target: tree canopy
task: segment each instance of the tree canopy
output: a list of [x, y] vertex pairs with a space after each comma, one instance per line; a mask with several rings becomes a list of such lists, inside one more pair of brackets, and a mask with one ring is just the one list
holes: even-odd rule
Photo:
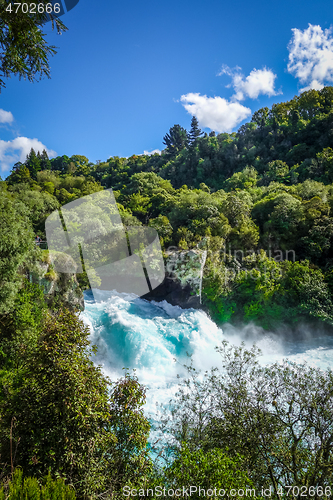
[[[5, 86], [5, 79], [15, 75], [33, 82], [45, 76], [49, 78], [50, 74], [49, 58], [56, 53], [56, 47], [47, 43], [45, 35], [42, 30], [44, 25], [47, 20], [51, 19], [52, 24], [60, 35], [67, 30], [66, 26], [53, 14], [35, 13], [30, 15], [30, 8], [35, 4], [31, 0], [27, 0], [28, 12], [24, 13], [20, 8], [16, 14], [16, 7], [11, 0], [1, 0], [0, 5], [0, 92]], [[40, 0], [39, 3], [45, 6], [49, 3], [48, 0]], [[10, 11], [11, 6], [15, 13]]]

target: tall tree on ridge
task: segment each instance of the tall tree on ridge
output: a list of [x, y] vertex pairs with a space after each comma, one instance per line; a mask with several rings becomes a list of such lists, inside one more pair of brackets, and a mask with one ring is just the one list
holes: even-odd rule
[[46, 152], [45, 148], [40, 156], [40, 160], [41, 170], [51, 170], [51, 163], [48, 156], [47, 151]]
[[167, 145], [167, 152], [172, 156], [177, 154], [183, 149], [187, 147], [188, 143], [188, 138], [186, 130], [178, 124], [170, 128], [168, 133], [164, 136], [163, 140], [163, 144]]
[[199, 123], [196, 117], [197, 116], [193, 116], [191, 120], [191, 127], [190, 131], [188, 135], [188, 141], [190, 146], [194, 145], [198, 137], [199, 137], [204, 134], [203, 133], [199, 127]]
[[32, 178], [35, 180], [37, 179], [37, 172], [41, 170], [40, 157], [39, 151], [37, 155], [35, 151], [32, 147], [28, 156], [27, 154], [26, 162], [25, 162], [28, 169]]

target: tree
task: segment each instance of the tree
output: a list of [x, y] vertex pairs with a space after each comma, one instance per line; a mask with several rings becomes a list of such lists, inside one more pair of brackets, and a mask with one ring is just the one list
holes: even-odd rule
[[44, 238], [45, 232], [45, 220], [53, 211], [60, 207], [56, 198], [49, 194], [51, 193], [34, 191], [29, 189], [22, 189], [22, 187], [16, 195], [16, 199], [23, 202], [26, 208], [26, 213], [28, 214], [30, 222], [32, 223], [35, 233], [38, 234]]
[[36, 180], [37, 178], [37, 173], [41, 170], [40, 157], [39, 153], [38, 151], [38, 156], [35, 151], [32, 147], [28, 155], [27, 155], [25, 163], [29, 171], [32, 178], [32, 179]]
[[204, 134], [203, 133], [199, 127], [199, 123], [196, 117], [197, 116], [193, 116], [191, 120], [191, 128], [189, 133], [188, 134], [188, 141], [190, 146], [193, 146], [196, 142], [197, 138]]
[[[250, 490], [253, 486], [246, 473], [241, 469], [243, 464], [240, 457], [231, 458], [229, 455], [218, 448], [205, 451], [202, 449], [191, 449], [185, 441], [179, 450], [173, 463], [165, 469], [164, 473], [169, 483], [168, 488], [180, 489], [186, 488], [189, 492], [189, 488], [192, 487], [191, 498], [200, 499], [203, 495], [212, 496], [214, 491], [215, 499], [225, 495], [227, 496], [231, 489], [235, 489], [235, 494], [231, 497], [239, 500], [244, 497], [242, 493], [236, 493], [241, 489], [243, 493], [246, 489]], [[212, 494], [207, 493], [211, 490]]]
[[77, 175], [83, 175], [87, 176], [90, 174], [92, 165], [94, 165], [89, 162], [89, 159], [84, 156], [80, 155], [74, 155], [70, 157], [70, 162], [74, 164], [75, 168], [74, 171], [76, 176]]
[[258, 173], [253, 167], [246, 166], [241, 172], [235, 172], [225, 183], [226, 188], [229, 190], [244, 189], [248, 188], [255, 187], [257, 183]]
[[[333, 470], [333, 372], [289, 362], [277, 363], [268, 367], [261, 367], [258, 362], [259, 349], [254, 347], [250, 350], [240, 347], [231, 346], [225, 341], [216, 350], [222, 355], [222, 366], [204, 374], [199, 373], [188, 365], [189, 377], [183, 384], [175, 400], [171, 402], [171, 415], [163, 423], [176, 449], [184, 442], [194, 455], [186, 457], [183, 480], [195, 469], [200, 461], [204, 464], [217, 449], [223, 451], [228, 450], [228, 456], [234, 461], [240, 454], [244, 459], [241, 470], [246, 471], [255, 488], [271, 488], [275, 499], [285, 498], [282, 492], [286, 485], [313, 487], [312, 498], [329, 498], [329, 491], [324, 489], [331, 485]], [[177, 463], [179, 476], [181, 468]]]
[[35, 349], [39, 337], [39, 333], [46, 311], [46, 305], [42, 288], [35, 284], [25, 280], [22, 287], [19, 290], [15, 298], [14, 306], [10, 312], [5, 315], [0, 315], [0, 366], [3, 371], [14, 369], [24, 364], [24, 358], [29, 350], [29, 353]]
[[26, 476], [42, 477], [50, 471], [52, 477], [63, 475], [75, 488], [81, 498], [108, 489], [114, 490], [126, 484], [140, 482], [140, 473], [149, 470], [150, 462], [147, 453], [147, 442], [149, 424], [141, 409], [145, 399], [145, 391], [135, 378], [127, 374], [124, 379], [114, 383], [110, 394], [110, 381], [103, 376], [99, 367], [94, 366], [90, 356], [97, 350], [90, 346], [88, 329], [76, 315], [64, 309], [56, 316], [49, 315], [44, 322], [36, 348], [22, 355], [21, 368], [13, 371], [0, 386], [0, 454], [4, 469], [11, 463], [11, 447], [15, 456], [14, 466], [20, 466]]
[[[45, 35], [41, 30], [44, 23], [49, 19], [50, 15], [36, 13], [33, 16], [28, 13], [23, 13], [21, 8], [15, 13], [16, 7], [8, 0], [2, 0], [0, 4], [0, 78], [0, 93], [5, 84], [3, 78], [8, 78], [14, 75], [28, 80], [32, 82], [40, 79], [44, 76], [50, 78], [49, 56], [56, 54], [56, 47], [52, 45], [48, 45], [45, 39]], [[52, 26], [55, 26], [59, 35], [67, 30], [66, 26], [58, 19], [53, 16]], [[26, 0], [30, 10], [33, 3], [31, 0]], [[48, 0], [39, 1], [46, 6], [49, 3]], [[12, 8], [12, 13], [10, 10], [10, 5]]]
[[262, 180], [262, 184], [267, 185], [271, 182], [288, 182], [289, 178], [288, 173], [289, 175], [289, 167], [286, 163], [279, 160], [274, 160], [268, 164], [267, 170], [264, 174]]
[[16, 295], [22, 283], [22, 277], [20, 270], [30, 259], [35, 248], [34, 241], [34, 236], [31, 225], [26, 216], [27, 211], [24, 204], [15, 200], [11, 194], [1, 193], [0, 200], [0, 211], [1, 215], [0, 220], [0, 314], [6, 314], [13, 309]]
[[130, 483], [135, 477], [139, 484], [151, 472], [152, 464], [149, 455], [148, 440], [150, 428], [150, 424], [144, 414], [143, 409], [146, 397], [146, 390], [144, 386], [140, 385], [136, 376], [130, 374], [126, 371], [125, 376], [113, 384], [113, 389], [111, 393], [109, 429], [116, 436], [116, 443], [113, 448], [111, 467], [108, 470], [110, 484], [111, 490], [116, 490], [120, 489], [122, 485]]
[[21, 162], [17, 162], [12, 169], [10, 174], [6, 180], [9, 186], [10, 185], [18, 184], [23, 183], [30, 183], [32, 181], [29, 169], [27, 168], [26, 164], [22, 164]]
[[253, 113], [251, 121], [257, 124], [257, 125], [260, 129], [264, 128], [267, 122], [269, 115], [269, 108], [267, 107], [263, 107], [265, 108], [262, 108]]
[[[105, 428], [108, 418], [108, 407], [107, 382], [86, 355], [88, 344], [88, 333], [76, 316], [65, 311], [56, 318], [49, 317], [45, 325], [37, 347], [33, 353], [27, 356], [25, 370], [14, 375], [13, 382], [5, 394], [1, 394], [1, 458], [4, 463], [10, 463], [9, 430], [14, 423], [12, 434], [14, 443], [17, 448], [15, 466], [20, 466], [25, 474], [39, 477], [46, 475], [49, 469], [54, 476], [55, 471], [66, 476], [73, 485], [79, 481], [83, 483], [83, 490], [89, 489], [89, 473], [93, 477], [98, 463], [102, 461], [106, 447], [111, 446], [115, 439]], [[96, 473], [92, 480], [101, 485], [101, 479]]]
[[63, 174], [68, 172], [68, 166], [69, 166], [71, 162], [69, 157], [65, 155], [61, 156], [59, 156], [51, 160], [51, 165], [52, 171], [58, 171]]
[[188, 143], [188, 139], [186, 130], [178, 124], [170, 128], [168, 133], [164, 136], [163, 140], [163, 144], [167, 145], [167, 151], [170, 156], [174, 156], [178, 154], [181, 150], [187, 147]]
[[40, 156], [40, 162], [41, 170], [51, 170], [51, 163], [49, 159], [48, 155], [45, 148]]

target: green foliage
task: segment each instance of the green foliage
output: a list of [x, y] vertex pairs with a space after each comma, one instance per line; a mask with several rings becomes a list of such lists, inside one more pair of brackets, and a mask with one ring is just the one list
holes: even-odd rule
[[50, 281], [56, 281], [58, 277], [58, 276], [55, 270], [51, 268], [44, 276], [44, 278]]
[[121, 485], [128, 484], [135, 481], [140, 484], [152, 470], [152, 464], [149, 456], [148, 439], [150, 429], [150, 425], [143, 412], [143, 407], [146, 397], [146, 392], [144, 387], [140, 385], [135, 374], [131, 376], [127, 370], [125, 376], [116, 383], [113, 383], [111, 395], [110, 416], [109, 425], [116, 439], [113, 449], [113, 458], [108, 471], [113, 489], [119, 489]]
[[168, 218], [166, 216], [160, 215], [158, 217], [154, 219], [150, 219], [149, 224], [149, 226], [155, 229], [158, 233], [162, 246], [168, 246], [171, 242], [172, 237], [173, 229]]
[[63, 156], [59, 156], [51, 160], [51, 170], [57, 172], [61, 174], [65, 174], [68, 172], [70, 165], [70, 159], [68, 156], [64, 155]]
[[246, 167], [240, 172], [235, 172], [230, 178], [226, 180], [226, 188], [228, 191], [238, 189], [244, 189], [256, 186], [257, 182], [257, 171], [252, 167]]
[[294, 321], [298, 321], [302, 316], [310, 320], [315, 318], [332, 325], [333, 323], [333, 315], [332, 317], [333, 306], [328, 285], [325, 281], [323, 273], [320, 269], [313, 269], [308, 261], [294, 263], [288, 262], [283, 262], [283, 267], [285, 274], [282, 282], [283, 294], [284, 296], [282, 300], [289, 309], [291, 314], [294, 316]]
[[168, 488], [178, 489], [188, 489], [192, 486], [197, 488], [197, 491], [191, 494], [191, 498], [198, 499], [204, 495], [203, 491], [199, 495], [199, 487], [206, 492], [212, 490], [211, 498], [219, 498], [219, 492], [222, 494], [223, 489], [227, 495], [233, 488], [237, 491], [233, 497], [238, 499], [243, 498], [243, 494], [237, 495], [239, 490], [251, 489], [252, 485], [243, 468], [242, 460], [237, 456], [232, 458], [228, 455], [228, 450], [225, 452], [218, 448], [206, 450], [200, 449], [191, 449], [189, 444], [184, 442], [171, 465], [165, 469], [164, 474], [168, 481]]
[[93, 350], [88, 341], [89, 331], [75, 315], [64, 310], [55, 317], [49, 316], [46, 320], [34, 349], [23, 352], [21, 367], [3, 378], [0, 394], [0, 452], [4, 470], [11, 462], [11, 457], [15, 456], [13, 465], [21, 467], [25, 475], [41, 477], [50, 471], [53, 477], [59, 474], [74, 486], [79, 495], [90, 495], [97, 491], [118, 491], [126, 482], [136, 484], [140, 479], [140, 474], [151, 469], [147, 446], [149, 425], [141, 409], [145, 399], [145, 391], [135, 378], [126, 373], [125, 377], [118, 382], [113, 382], [110, 393], [110, 382], [102, 375], [99, 367], [95, 367], [90, 359]]
[[30, 173], [31, 177], [35, 180], [37, 179], [37, 174], [41, 169], [39, 154], [37, 155], [33, 148], [32, 148], [30, 152], [27, 156], [26, 161], [25, 163]]
[[164, 137], [163, 142], [167, 147], [167, 153], [171, 156], [177, 155], [181, 150], [187, 146], [188, 142], [187, 132], [184, 128], [179, 125], [174, 125]]
[[21, 164], [23, 163], [20, 162], [16, 163], [11, 171], [11, 173], [7, 180], [8, 185], [12, 185], [16, 184], [27, 183], [30, 185], [32, 180], [31, 177], [30, 172], [26, 164]]
[[253, 322], [267, 329], [277, 329], [281, 324], [288, 324], [294, 327], [301, 319], [307, 324], [320, 321], [329, 325], [333, 325], [333, 305], [329, 286], [326, 282], [324, 273], [318, 269], [312, 269], [307, 261], [299, 262], [283, 261], [280, 252], [276, 252], [275, 258], [268, 258], [265, 253], [251, 254], [244, 257], [241, 264], [234, 259], [230, 260], [228, 255], [225, 263], [220, 267], [210, 266], [207, 270], [207, 274], [203, 282], [203, 302], [210, 310], [215, 321], [220, 322], [246, 323]]
[[33, 226], [35, 234], [39, 234], [44, 240], [45, 236], [45, 220], [50, 214], [60, 206], [58, 200], [48, 192], [40, 192], [26, 188], [17, 190], [15, 185], [10, 188], [12, 192], [15, 192], [15, 199], [21, 201], [25, 206], [27, 215]]
[[39, 331], [46, 312], [46, 306], [43, 291], [36, 285], [25, 281], [15, 297], [14, 306], [11, 312], [4, 315], [0, 316], [0, 368], [7, 370], [21, 366], [24, 362], [24, 357], [27, 352], [33, 352], [38, 342]]
[[[32, 82], [45, 76], [50, 77], [49, 57], [56, 53], [55, 47], [46, 43], [45, 34], [40, 30], [45, 21], [45, 15], [36, 13], [33, 17], [28, 13], [24, 13], [21, 9], [14, 15], [6, 9], [10, 3], [9, 1], [3, 1], [0, 5], [0, 33], [1, 61], [0, 68], [1, 76], [8, 78], [15, 75], [28, 80]], [[52, 27], [56, 26], [57, 31], [59, 34], [67, 30], [63, 23], [56, 17], [52, 22]], [[4, 80], [0, 79], [0, 89], [5, 86]], [[32, 2], [28, 0], [29, 12]], [[46, 6], [48, 0], [40, 2]]]
[[75, 171], [75, 175], [80, 175], [87, 176], [90, 174], [91, 166], [93, 164], [90, 164], [88, 159], [84, 156], [80, 155], [73, 155], [70, 159], [70, 170]]
[[65, 484], [64, 480], [59, 478], [56, 480], [52, 480], [50, 474], [44, 479], [43, 484], [39, 483], [36, 478], [30, 477], [23, 477], [22, 470], [16, 469], [13, 474], [12, 480], [0, 489], [0, 500], [5, 500], [8, 498], [12, 500], [75, 500], [76, 496], [74, 490]]
[[[84, 488], [92, 488], [89, 483], [91, 475], [103, 458], [106, 447], [114, 443], [114, 436], [104, 428], [109, 419], [108, 407], [107, 382], [89, 360], [86, 353], [89, 344], [87, 331], [76, 317], [65, 311], [55, 319], [50, 317], [44, 327], [36, 348], [32, 354], [27, 353], [23, 371], [18, 373], [1, 398], [1, 457], [3, 462], [10, 463], [9, 451], [9, 431], [14, 417], [13, 439], [16, 449], [16, 465], [21, 466], [25, 474], [36, 476], [43, 476], [50, 470], [64, 475], [75, 485], [79, 480]], [[96, 476], [96, 483], [100, 485], [102, 478]]]
[[[173, 245], [185, 250], [197, 247], [203, 240], [208, 242], [209, 256], [205, 267], [204, 282], [204, 297], [216, 321], [254, 321], [266, 327], [282, 321], [294, 322], [296, 317], [309, 317], [310, 309], [303, 295], [285, 305], [287, 294], [282, 281], [275, 287], [270, 299], [255, 286], [266, 287], [259, 278], [246, 278], [237, 271], [237, 279], [232, 277], [233, 272], [240, 269], [245, 273], [251, 270], [243, 259], [224, 263], [212, 256], [211, 244], [221, 246], [214, 251], [219, 253], [224, 247], [245, 255], [263, 250], [268, 254], [287, 253], [298, 262], [308, 259], [311, 270], [317, 268], [327, 277], [333, 264], [333, 200], [332, 153], [330, 133], [332, 117], [333, 87], [327, 87], [321, 90], [305, 92], [291, 100], [258, 110], [253, 115], [251, 122], [241, 126], [236, 134], [201, 134], [196, 117], [192, 118], [190, 134], [178, 124], [171, 128], [164, 138], [166, 149], [161, 155], [133, 155], [129, 158], [111, 157], [94, 165], [86, 157], [78, 155], [58, 157], [49, 161], [46, 152], [36, 154], [31, 150], [25, 163], [15, 166], [8, 180], [9, 189], [15, 199], [23, 202], [36, 234], [43, 236], [44, 220], [58, 206], [111, 186], [116, 194], [119, 213], [125, 226], [147, 225], [158, 230], [163, 248]], [[323, 311], [315, 305], [313, 316], [329, 324], [331, 320], [326, 300]], [[82, 287], [90, 286], [84, 273], [79, 278]], [[281, 273], [288, 273], [286, 266], [274, 261]], [[321, 298], [327, 293], [316, 289]], [[252, 300], [245, 299], [245, 288]], [[308, 273], [302, 266], [305, 281]], [[327, 298], [331, 301], [331, 287]]]
[[190, 139], [190, 146], [184, 129], [178, 125], [171, 127], [164, 139], [166, 149], [161, 155], [143, 156], [134, 155], [129, 158], [114, 157], [104, 163], [100, 163], [91, 169], [91, 174], [106, 187], [121, 189], [129, 182], [132, 175], [141, 172], [153, 172], [171, 181], [173, 187], [178, 189], [184, 184], [197, 189], [203, 181], [211, 190], [217, 190], [224, 186], [228, 189], [243, 188], [250, 189], [249, 183], [253, 186], [257, 181], [267, 186], [272, 181], [293, 184], [310, 178], [327, 184], [333, 180], [330, 170], [332, 152], [330, 134], [331, 127], [332, 87], [326, 87], [320, 91], [305, 92], [288, 102], [273, 105], [271, 109], [264, 108], [255, 112], [251, 122], [240, 127], [238, 133], [201, 135], [197, 122], [193, 129], [194, 139]]
[[[191, 365], [187, 366], [189, 377], [181, 383], [179, 392], [171, 403], [171, 414], [164, 416], [161, 429], [168, 433], [170, 444], [176, 455], [176, 460], [169, 470], [173, 470], [181, 485], [195, 479], [208, 486], [210, 477], [219, 482], [218, 469], [226, 484], [253, 487], [259, 495], [262, 487], [271, 489], [272, 498], [282, 498], [281, 493], [286, 485], [322, 487], [329, 486], [333, 471], [333, 449], [330, 437], [333, 429], [333, 419], [331, 410], [333, 395], [333, 373], [289, 362], [262, 367], [258, 363], [257, 357], [261, 353], [255, 346], [250, 350], [240, 347], [230, 346], [225, 340], [217, 350], [222, 356], [221, 369], [215, 368], [203, 374], [195, 370]], [[323, 498], [330, 498], [325, 493]]]
[[14, 306], [15, 297], [20, 287], [22, 280], [20, 269], [32, 259], [32, 255], [35, 248], [34, 241], [34, 237], [31, 225], [25, 213], [25, 206], [21, 203], [17, 201], [9, 194], [3, 194], [0, 198], [0, 301], [0, 314], [5, 314], [12, 310]]
[[262, 183], [267, 185], [271, 182], [288, 182], [290, 178], [288, 174], [289, 174], [289, 167], [286, 163], [279, 160], [276, 160], [269, 163], [267, 171], [263, 174]]
[[[145, 389], [127, 370], [121, 380], [111, 383], [92, 362], [87, 330], [75, 316], [54, 303], [52, 315], [47, 311], [42, 290], [25, 278], [28, 267], [33, 275], [35, 260], [50, 261], [34, 244], [34, 234], [43, 236], [45, 218], [61, 205], [112, 186], [124, 226], [148, 225], [158, 231], [163, 249], [176, 244], [181, 251], [197, 247], [207, 251], [202, 290], [202, 303], [216, 322], [254, 323], [268, 329], [319, 322], [333, 328], [333, 152], [331, 145], [333, 87], [306, 92], [288, 102], [261, 109], [236, 134], [202, 134], [193, 117], [189, 137], [184, 129], [176, 124], [164, 138], [166, 149], [161, 155], [134, 155], [128, 158], [113, 157], [93, 165], [84, 155], [64, 156], [49, 160], [46, 152], [30, 152], [25, 163], [15, 165], [6, 183], [0, 180], [0, 453], [4, 473], [11, 471], [11, 460], [24, 471], [14, 476], [19, 494], [43, 499], [45, 484], [49, 484], [46, 495], [72, 495], [73, 490], [50, 478], [63, 477], [80, 498], [120, 498], [122, 486], [144, 487], [161, 479], [172, 488], [196, 484], [204, 488], [258, 488], [272, 486], [277, 499], [280, 485], [327, 485], [332, 477], [332, 373], [285, 365], [259, 369], [255, 350], [230, 349], [224, 344], [218, 350], [223, 356], [222, 372], [216, 370], [199, 377], [191, 366], [190, 375], [172, 405], [172, 419], [161, 418], [173, 440], [161, 453], [169, 465], [156, 471], [149, 456], [148, 440], [150, 425], [143, 412]], [[100, 277], [86, 263], [91, 285], [100, 286]], [[88, 203], [81, 206], [82, 223], [89, 222], [91, 207]], [[89, 286], [86, 270], [77, 277], [82, 288]], [[45, 278], [53, 280], [57, 277], [51, 267]], [[37, 484], [48, 473], [44, 487]]]
[[189, 146], [193, 147], [195, 145], [197, 138], [204, 134], [203, 133], [200, 129], [199, 127], [199, 123], [196, 117], [194, 115], [191, 120], [191, 128], [189, 133], [188, 134], [188, 142]]

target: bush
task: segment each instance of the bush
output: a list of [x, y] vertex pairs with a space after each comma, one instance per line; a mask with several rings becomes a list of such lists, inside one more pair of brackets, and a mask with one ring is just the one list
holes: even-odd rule
[[44, 479], [43, 484], [40, 485], [36, 478], [30, 477], [23, 478], [22, 470], [16, 468], [11, 481], [0, 489], [0, 500], [61, 500], [75, 500], [76, 496], [73, 490], [65, 484], [63, 479], [52, 480], [50, 474]]
[[[226, 453], [217, 447], [209, 450], [195, 449], [191, 449], [188, 444], [183, 443], [172, 465], [165, 469], [165, 475], [170, 484], [167, 485], [172, 488], [188, 489], [191, 487], [196, 487], [198, 491], [191, 492], [191, 497], [195, 499], [199, 499], [203, 491], [211, 491], [215, 490], [228, 492], [232, 489], [240, 490], [244, 490], [253, 486], [246, 473], [242, 470], [242, 459], [237, 456], [232, 458]], [[239, 499], [243, 496], [236, 493], [232, 498]]]

